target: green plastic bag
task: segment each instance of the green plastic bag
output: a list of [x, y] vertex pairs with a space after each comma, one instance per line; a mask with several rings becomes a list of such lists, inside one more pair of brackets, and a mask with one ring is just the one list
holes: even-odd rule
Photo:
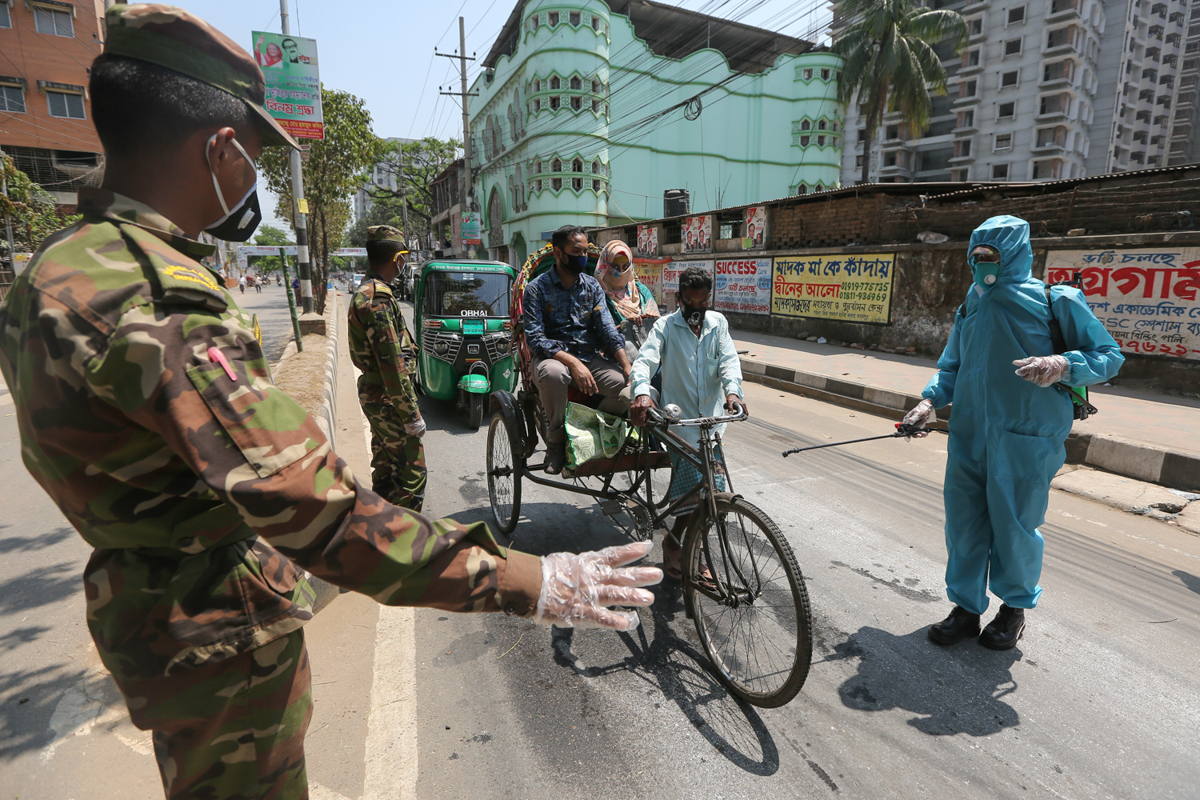
[[599, 458], [612, 458], [618, 454], [628, 435], [628, 423], [625, 419], [575, 403], [568, 402], [565, 424], [567, 436], [567, 465], [573, 469], [588, 461]]

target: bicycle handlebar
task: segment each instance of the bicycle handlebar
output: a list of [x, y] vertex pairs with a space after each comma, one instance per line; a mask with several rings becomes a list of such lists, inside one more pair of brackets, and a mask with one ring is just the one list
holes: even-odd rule
[[647, 417], [667, 425], [688, 427], [705, 426], [712, 426], [729, 422], [743, 421], [748, 418], [745, 406], [739, 406], [739, 411], [735, 414], [705, 417], [690, 419], [673, 419], [664, 414], [662, 410], [656, 406], [647, 410]]

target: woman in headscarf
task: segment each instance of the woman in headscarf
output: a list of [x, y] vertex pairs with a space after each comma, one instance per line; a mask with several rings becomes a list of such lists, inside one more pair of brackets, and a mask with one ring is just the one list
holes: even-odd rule
[[625, 338], [625, 348], [631, 362], [636, 360], [639, 350], [660, 314], [655, 300], [650, 290], [636, 280], [632, 254], [628, 245], [616, 239], [605, 246], [600, 253], [595, 275], [605, 292], [614, 323]]

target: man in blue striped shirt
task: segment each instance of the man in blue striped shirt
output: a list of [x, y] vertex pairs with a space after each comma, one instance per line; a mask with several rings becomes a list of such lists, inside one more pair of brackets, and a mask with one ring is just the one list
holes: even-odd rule
[[553, 232], [552, 241], [555, 267], [532, 280], [525, 289], [523, 320], [524, 335], [533, 357], [533, 377], [548, 418], [546, 473], [557, 474], [565, 464], [565, 419], [568, 389], [572, 385], [585, 394], [604, 396], [600, 408], [611, 413], [624, 414], [628, 403], [620, 397], [631, 373], [631, 365], [624, 348], [624, 339], [618, 331], [609, 312], [602, 287], [594, 277], [583, 273], [588, 261], [586, 232], [578, 226], [564, 226]]

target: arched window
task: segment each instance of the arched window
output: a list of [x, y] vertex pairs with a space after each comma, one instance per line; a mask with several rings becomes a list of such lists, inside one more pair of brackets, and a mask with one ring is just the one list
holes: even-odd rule
[[541, 84], [540, 79], [535, 78], [533, 82], [533, 91], [536, 93], [541, 91]]
[[827, 121], [823, 119], [818, 122], [818, 130], [827, 130]]
[[563, 182], [561, 177], [557, 178], [551, 178], [551, 189], [556, 192], [561, 190]]
[[558, 11], [552, 11], [548, 13], [548, 22], [549, 26], [553, 27], [558, 25], [560, 16]]
[[800, 137], [800, 147], [806, 147], [810, 145], [811, 140], [810, 136], [805, 135]]
[[600, 28], [600, 19], [593, 13], [591, 22], [593, 30], [599, 32]]
[[531, 26], [534, 30], [538, 27], [539, 23], [539, 15], [535, 14], [530, 17]]
[[594, 79], [592, 82], [592, 93], [597, 94], [601, 94], [602, 84], [600, 80]]
[[573, 76], [570, 80], [570, 90], [582, 90], [582, 82], [579, 76]]
[[562, 171], [562, 162], [558, 158], [554, 158], [551, 163], [551, 172], [557, 173]]
[[549, 98], [549, 106], [551, 110], [558, 110], [560, 106], [560, 98], [557, 96], [553, 96]]
[[533, 172], [536, 174], [540, 174], [542, 171], [542, 165], [539, 159], [534, 161], [533, 168]]
[[816, 186], [815, 189], [816, 192], [820, 192], [824, 191], [824, 189], [823, 184], [819, 182]]
[[580, 12], [576, 11], [570, 11], [569, 14], [569, 24], [573, 26], [579, 26], [581, 22], [581, 16]]
[[572, 178], [572, 187], [574, 191], [581, 191], [583, 188], [583, 179], [579, 177]]
[[806, 131], [810, 129], [811, 125], [809, 120], [806, 119], [801, 122], [800, 126], [801, 130], [805, 130]]
[[582, 98], [578, 96], [574, 96], [570, 98], [571, 108], [575, 111], [581, 110], [582, 106]]
[[536, 99], [532, 101], [532, 109], [535, 114], [540, 111], [541, 107], [541, 99]]
[[594, 99], [592, 102], [592, 111], [597, 114], [601, 113], [602, 109], [602, 104], [600, 100]]
[[559, 76], [552, 76], [549, 83], [550, 85], [550, 90], [559, 90], [561, 87], [561, 82]]
[[821, 135], [817, 137], [817, 142], [818, 146], [823, 147], [826, 145], [826, 135]]
[[603, 186], [602, 181], [598, 180], [593, 180], [593, 190], [598, 193], [601, 193], [603, 190]]
[[602, 167], [601, 163], [598, 159], [593, 161], [592, 166], [592, 172], [595, 174], [600, 174], [602, 171]]
[[572, 163], [572, 172], [580, 173], [584, 171], [584, 167], [582, 159], [576, 158]]

